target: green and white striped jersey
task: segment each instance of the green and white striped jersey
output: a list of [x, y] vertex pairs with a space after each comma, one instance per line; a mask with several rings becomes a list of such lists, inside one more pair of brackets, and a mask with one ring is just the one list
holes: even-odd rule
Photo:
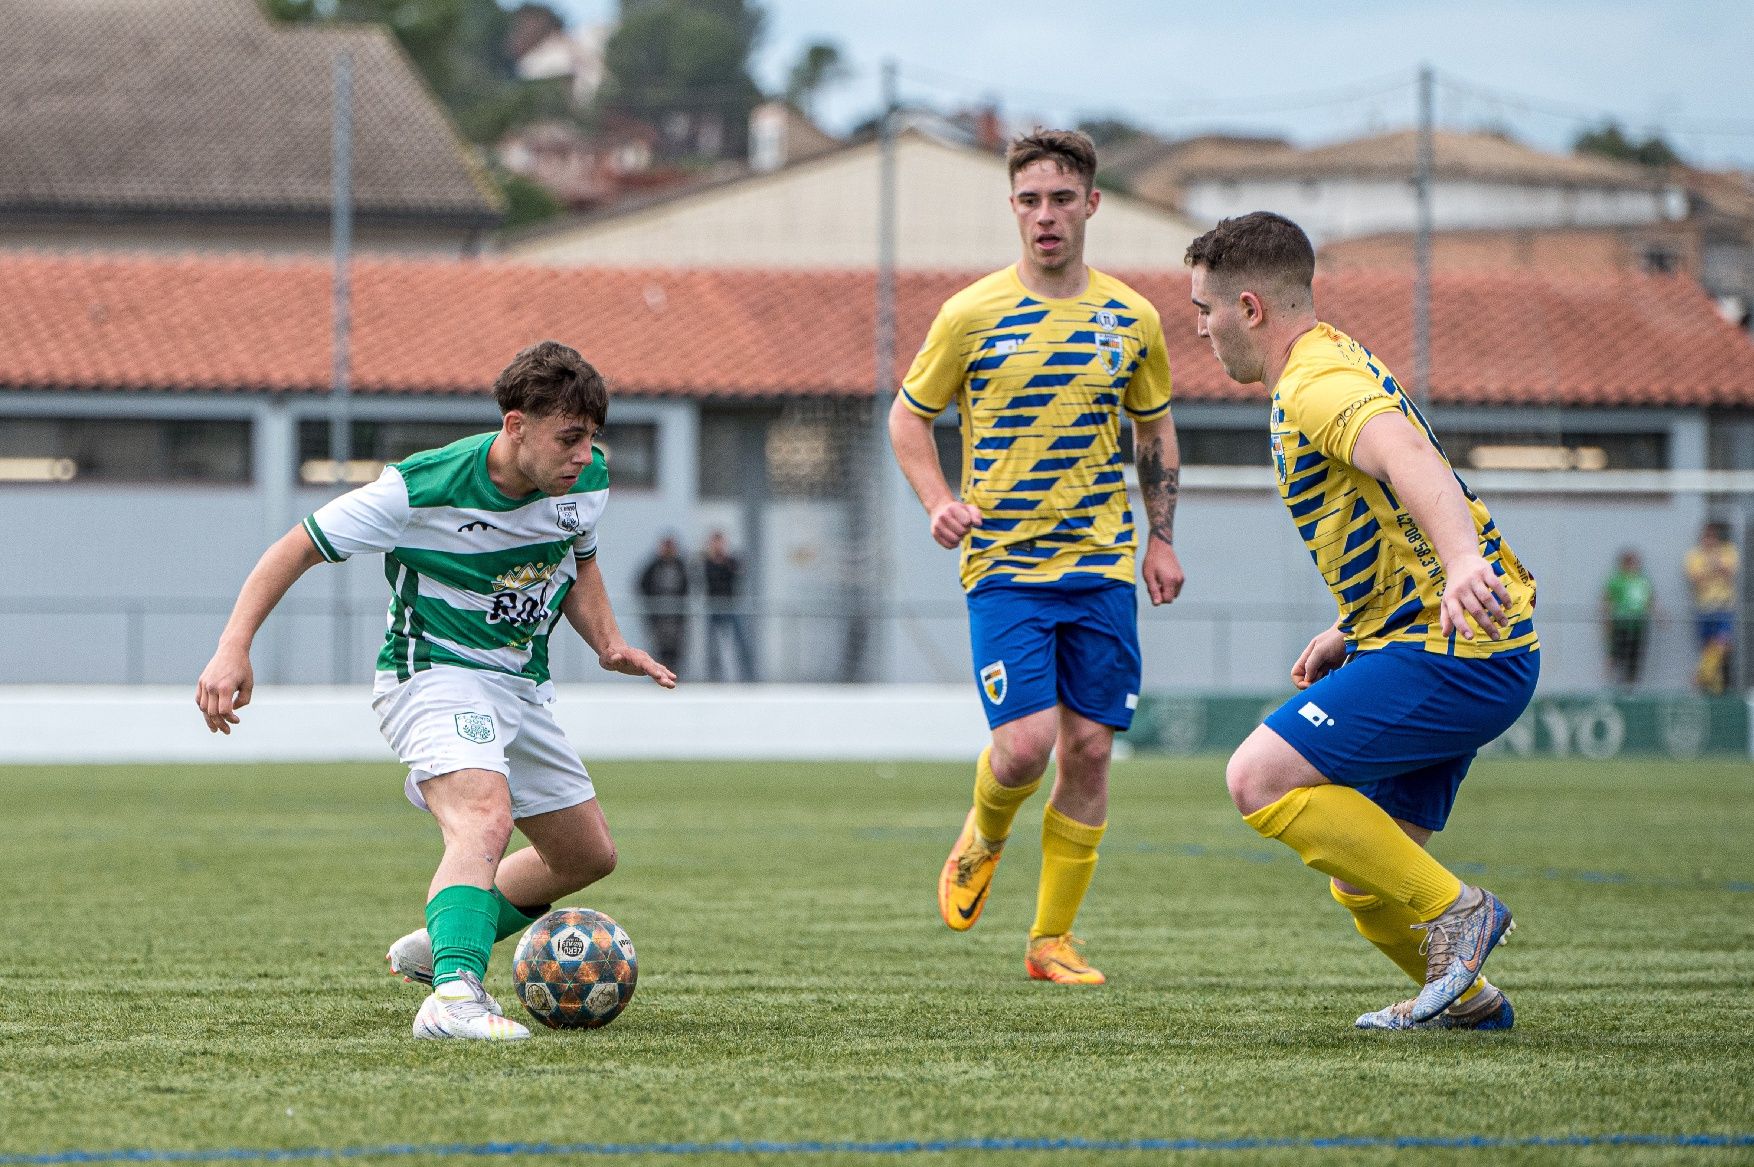
[[382, 552], [391, 592], [386, 639], [376, 666], [403, 679], [438, 664], [521, 676], [539, 685], [549, 681], [548, 636], [561, 617], [559, 605], [577, 578], [577, 562], [596, 556], [596, 529], [608, 497], [608, 473], [601, 449], [567, 495], [510, 498], [493, 485], [487, 470], [487, 454], [498, 431], [462, 439], [443, 448], [419, 453], [386, 468], [378, 480], [330, 501], [304, 520], [304, 528], [326, 560], [337, 563], [359, 553]]

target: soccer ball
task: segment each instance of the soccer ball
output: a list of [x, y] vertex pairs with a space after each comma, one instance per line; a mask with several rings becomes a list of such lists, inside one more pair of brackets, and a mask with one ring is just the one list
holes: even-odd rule
[[610, 916], [585, 908], [556, 908], [527, 928], [515, 948], [513, 973], [518, 997], [536, 1020], [551, 1028], [599, 1028], [618, 1016], [633, 996], [637, 979], [637, 962], [634, 946], [625, 931]]

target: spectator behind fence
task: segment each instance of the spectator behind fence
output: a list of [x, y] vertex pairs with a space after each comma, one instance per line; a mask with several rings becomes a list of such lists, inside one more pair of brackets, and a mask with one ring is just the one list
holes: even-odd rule
[[710, 536], [702, 558], [708, 617], [706, 649], [708, 679], [715, 682], [727, 679], [727, 672], [721, 668], [722, 638], [729, 637], [737, 661], [738, 679], [747, 682], [757, 680], [751, 643], [744, 615], [739, 601], [744, 570], [741, 560], [731, 553], [725, 533], [715, 530]]
[[1641, 557], [1637, 551], [1628, 549], [1621, 552], [1616, 569], [1607, 580], [1602, 594], [1602, 607], [1611, 682], [1630, 687], [1637, 683], [1642, 667], [1654, 602], [1654, 591], [1650, 580], [1643, 570]]
[[658, 658], [668, 663], [680, 674], [683, 664], [686, 645], [686, 601], [689, 591], [688, 569], [673, 535], [666, 535], [661, 538], [653, 558], [644, 567], [638, 580], [638, 589], [645, 602], [644, 610], [650, 639]]
[[1707, 694], [1722, 694], [1728, 687], [1733, 644], [1736, 601], [1736, 581], [1739, 564], [1738, 551], [1729, 540], [1728, 524], [1712, 520], [1703, 528], [1699, 541], [1687, 554], [1685, 564], [1693, 595], [1699, 651], [1696, 685]]

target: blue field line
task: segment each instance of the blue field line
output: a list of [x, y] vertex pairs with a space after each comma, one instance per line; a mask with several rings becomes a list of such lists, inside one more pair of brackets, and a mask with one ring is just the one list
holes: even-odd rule
[[842, 1141], [743, 1141], [652, 1143], [587, 1143], [505, 1142], [288, 1148], [234, 1148], [179, 1150], [143, 1148], [0, 1155], [0, 1167], [120, 1162], [260, 1162], [391, 1157], [424, 1155], [447, 1157], [687, 1155], [720, 1154], [795, 1154], [904, 1155], [972, 1151], [1075, 1151], [1079, 1152], [1172, 1151], [1207, 1152], [1276, 1149], [1478, 1149], [1482, 1150], [1557, 1147], [1754, 1148], [1754, 1133], [1686, 1134], [1606, 1133], [1516, 1137], [1479, 1136], [1344, 1136], [1305, 1138], [1170, 1139], [982, 1138], [872, 1142]]

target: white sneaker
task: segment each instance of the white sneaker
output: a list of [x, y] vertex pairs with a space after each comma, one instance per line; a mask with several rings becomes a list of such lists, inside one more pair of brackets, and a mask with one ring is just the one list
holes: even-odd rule
[[[401, 976], [405, 982], [431, 985], [434, 965], [430, 937], [426, 928], [422, 928], [400, 938], [391, 945], [385, 957], [392, 974]], [[493, 997], [484, 993], [487, 1008], [496, 1016], [504, 1016], [503, 1008]]]
[[438, 986], [422, 1005], [413, 1022], [413, 1037], [424, 1039], [456, 1038], [501, 1041], [521, 1040], [530, 1037], [530, 1031], [523, 1025], [505, 1018], [473, 973], [464, 970], [458, 979]]

